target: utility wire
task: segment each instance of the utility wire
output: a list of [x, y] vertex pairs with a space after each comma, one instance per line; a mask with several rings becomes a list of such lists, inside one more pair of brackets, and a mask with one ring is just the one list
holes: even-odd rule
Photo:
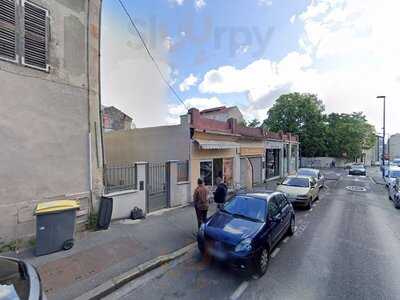
[[131, 24], [139, 37], [148, 55], [154, 64], [163, 81], [171, 91], [180, 103], [182, 103], [187, 110], [188, 110], [188, 108], [182, 99], [168, 81], [162, 72], [158, 63], [155, 59], [147, 45], [142, 35], [131, 16], [122, 0], [118, 0], [122, 8], [129, 19]]

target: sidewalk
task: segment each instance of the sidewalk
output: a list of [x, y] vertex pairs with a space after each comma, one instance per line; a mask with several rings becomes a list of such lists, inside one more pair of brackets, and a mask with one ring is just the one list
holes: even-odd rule
[[[49, 300], [54, 299], [60, 300], [67, 299], [73, 299], [115, 277], [157, 257], [171, 253], [188, 245], [194, 243], [197, 230], [197, 224], [194, 209], [191, 205], [150, 215], [144, 220], [140, 221], [124, 220], [113, 223], [107, 231], [86, 232], [79, 236], [74, 247], [70, 250], [39, 257], [34, 257], [31, 249], [18, 255], [37, 267], [41, 276], [46, 294]], [[215, 211], [215, 205], [210, 206], [209, 216]]]
[[368, 169], [368, 173], [367, 175], [371, 177], [374, 182], [379, 185], [386, 185], [386, 184], [383, 177], [382, 178], [382, 173], [379, 167], [372, 167]]

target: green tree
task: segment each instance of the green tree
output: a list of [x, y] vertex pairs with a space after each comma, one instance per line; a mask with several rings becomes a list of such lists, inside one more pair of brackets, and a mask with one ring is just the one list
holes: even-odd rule
[[249, 127], [251, 127], [256, 128], [261, 126], [261, 122], [257, 119], [255, 118], [246, 125]]
[[346, 157], [352, 159], [361, 157], [363, 149], [370, 149], [375, 144], [375, 130], [373, 126], [369, 124], [366, 118], [362, 113], [342, 114], [333, 113], [327, 116], [328, 125], [326, 131], [328, 155], [336, 157]]
[[321, 100], [318, 99], [316, 95], [312, 94], [291, 93], [291, 94], [282, 95], [278, 98], [273, 106], [268, 112], [267, 118], [263, 123], [263, 127], [267, 130], [275, 132], [283, 131], [292, 133], [298, 135], [300, 139], [300, 151], [301, 155], [307, 157], [324, 156], [326, 152], [326, 120], [323, 113], [325, 108]]

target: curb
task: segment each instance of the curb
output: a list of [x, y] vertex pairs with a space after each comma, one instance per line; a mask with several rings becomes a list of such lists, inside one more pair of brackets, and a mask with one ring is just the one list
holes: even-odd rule
[[77, 300], [97, 300], [102, 298], [110, 294], [124, 285], [153, 270], [163, 265], [184, 255], [196, 247], [197, 243], [192, 243], [187, 246], [169, 254], [160, 256], [156, 258], [142, 264], [125, 273], [118, 275], [95, 288], [74, 299]]

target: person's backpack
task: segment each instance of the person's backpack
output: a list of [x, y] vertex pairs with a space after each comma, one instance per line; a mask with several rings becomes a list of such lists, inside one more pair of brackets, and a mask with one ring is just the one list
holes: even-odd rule
[[143, 210], [137, 207], [134, 207], [132, 211], [131, 212], [131, 219], [134, 220], [140, 219], [144, 219], [145, 217]]

